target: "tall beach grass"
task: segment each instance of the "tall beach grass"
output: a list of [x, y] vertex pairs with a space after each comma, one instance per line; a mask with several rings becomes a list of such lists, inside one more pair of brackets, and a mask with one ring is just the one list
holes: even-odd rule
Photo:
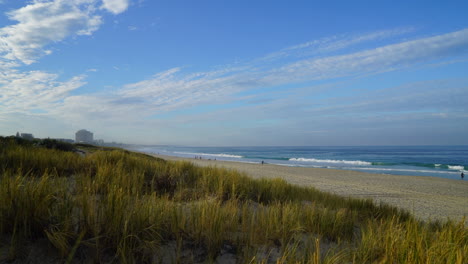
[[211, 167], [199, 167], [187, 162], [170, 162], [142, 154], [115, 149], [101, 149], [87, 146], [88, 155], [83, 156], [70, 151], [63, 151], [38, 145], [22, 143], [10, 138], [0, 138], [0, 261], [27, 261], [29, 253], [39, 243], [43, 244], [63, 262], [83, 261], [133, 263], [208, 263], [230, 258], [238, 263], [468, 263], [468, 231], [463, 222], [423, 222], [416, 219], [409, 213], [385, 204], [375, 204], [370, 200], [351, 199], [319, 191], [313, 188], [292, 185], [281, 179], [254, 179], [236, 171]]

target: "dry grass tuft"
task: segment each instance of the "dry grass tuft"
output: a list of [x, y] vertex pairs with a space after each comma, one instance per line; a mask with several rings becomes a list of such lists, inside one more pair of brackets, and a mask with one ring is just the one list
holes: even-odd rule
[[[64, 263], [76, 260], [92, 260], [97, 262], [116, 261], [124, 263], [185, 262], [212, 262], [230, 256], [239, 263], [466, 263], [468, 259], [468, 232], [463, 222], [419, 222], [408, 213], [387, 205], [375, 205], [372, 201], [346, 198], [308, 188], [291, 185], [281, 179], [269, 180], [264, 179], [256, 180], [236, 171], [209, 167], [198, 167], [186, 162], [170, 162], [144, 155], [116, 149], [97, 150], [87, 145], [87, 151], [92, 153], [84, 157], [74, 153], [19, 143], [11, 139], [0, 138], [0, 234], [7, 242], [0, 246], [0, 261], [21, 260], [22, 244], [45, 239]], [[166, 248], [174, 249], [168, 254]]]

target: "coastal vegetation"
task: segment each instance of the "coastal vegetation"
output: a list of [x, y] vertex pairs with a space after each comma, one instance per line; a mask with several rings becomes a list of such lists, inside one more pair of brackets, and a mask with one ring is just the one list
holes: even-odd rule
[[0, 139], [0, 262], [27, 261], [34, 257], [54, 263], [73, 263], [90, 260], [99, 263], [202, 263], [235, 261], [242, 263], [468, 263], [468, 230], [463, 221], [458, 222], [420, 221], [407, 212], [385, 204], [376, 204], [370, 200], [347, 198], [319, 191], [313, 188], [292, 185], [281, 179], [255, 179], [236, 171], [213, 167], [198, 167], [188, 162], [174, 162], [120, 149], [100, 148], [87, 145], [65, 145], [55, 142], [30, 142], [11, 137]]

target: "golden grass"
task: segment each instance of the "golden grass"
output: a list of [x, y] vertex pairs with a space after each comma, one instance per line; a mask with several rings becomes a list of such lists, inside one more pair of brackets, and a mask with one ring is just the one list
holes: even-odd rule
[[0, 257], [0, 261], [22, 259], [19, 249], [24, 242], [46, 239], [50, 245], [65, 262], [86, 257], [98, 262], [108, 260], [126, 263], [151, 263], [168, 259], [163, 248], [173, 243], [177, 246], [169, 258], [171, 262], [213, 261], [229, 248], [231, 254], [235, 255], [238, 263], [466, 263], [468, 258], [468, 231], [463, 222], [429, 223], [418, 221], [408, 213], [387, 205], [374, 205], [372, 201], [346, 198], [308, 188], [291, 185], [283, 180], [256, 180], [236, 171], [217, 168], [198, 167], [186, 162], [169, 162], [142, 154], [113, 149], [97, 150], [87, 146], [87, 151], [96, 151], [84, 157], [77, 154], [29, 145], [2, 138], [0, 142], [0, 235], [8, 240]]

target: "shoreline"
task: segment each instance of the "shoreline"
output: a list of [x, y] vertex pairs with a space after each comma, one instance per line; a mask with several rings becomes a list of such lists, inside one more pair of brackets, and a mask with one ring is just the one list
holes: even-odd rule
[[[336, 194], [346, 197], [370, 199], [377, 203], [383, 202], [406, 210], [412, 213], [421, 220], [438, 220], [445, 221], [449, 218], [455, 221], [461, 221], [465, 216], [468, 217], [468, 181], [426, 176], [412, 176], [370, 173], [357, 171], [336, 169], [285, 166], [270, 164], [264, 164], [248, 163], [232, 161], [214, 160], [187, 158], [150, 153], [146, 154], [172, 161], [188, 161], [200, 166], [212, 166], [238, 170], [254, 178], [281, 178], [292, 184], [314, 187], [319, 190]], [[465, 218], [465, 225], [468, 225], [468, 219]]]
[[468, 154], [468, 146], [399, 146], [395, 147], [385, 146], [314, 147], [289, 147], [285, 146], [275, 147], [196, 147], [173, 145], [161, 146], [157, 145], [145, 146], [135, 146], [126, 149], [168, 156], [174, 156], [184, 158], [198, 158], [248, 163], [264, 163], [294, 167], [303, 167], [348, 170], [376, 174], [419, 176], [434, 177], [459, 180], [462, 172], [468, 175], [468, 166], [464, 157]]

